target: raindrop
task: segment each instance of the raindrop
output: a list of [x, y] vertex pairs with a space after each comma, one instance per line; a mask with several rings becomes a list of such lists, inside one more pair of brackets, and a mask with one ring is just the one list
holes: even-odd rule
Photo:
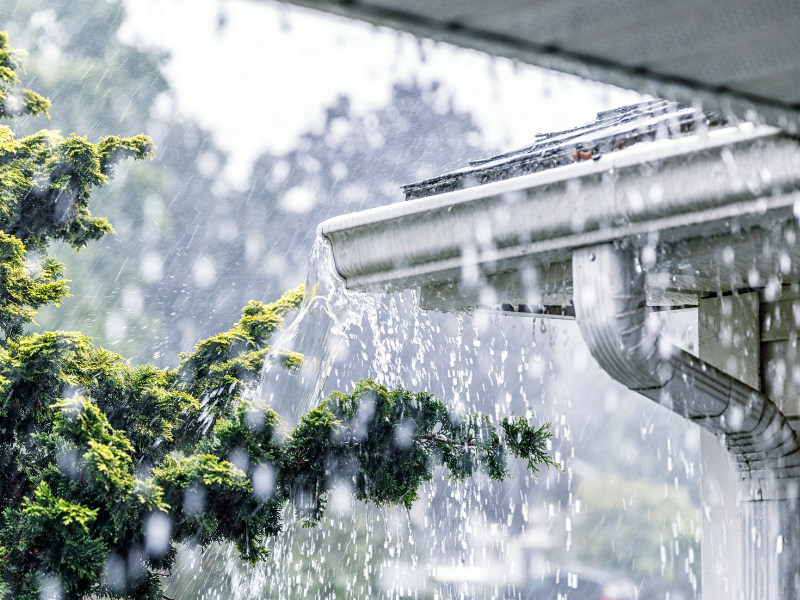
[[145, 550], [148, 555], [157, 558], [163, 557], [168, 552], [170, 545], [172, 524], [168, 515], [162, 512], [152, 512], [146, 519], [145, 536]]

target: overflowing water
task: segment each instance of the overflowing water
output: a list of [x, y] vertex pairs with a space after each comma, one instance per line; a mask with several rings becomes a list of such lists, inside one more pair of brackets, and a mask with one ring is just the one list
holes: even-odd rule
[[[620, 599], [681, 598], [697, 597], [700, 556], [699, 468], [697, 431], [688, 431], [679, 417], [615, 385], [594, 363], [573, 322], [497, 316], [483, 313], [454, 315], [420, 310], [416, 292], [374, 295], [348, 291], [334, 269], [330, 245], [320, 237], [311, 254], [304, 302], [295, 319], [275, 341], [264, 366], [264, 379], [259, 392], [288, 422], [294, 422], [332, 390], [350, 391], [357, 380], [369, 377], [387, 386], [430, 391], [455, 412], [483, 412], [497, 419], [512, 413], [529, 417], [537, 424], [551, 421], [554, 437], [549, 451], [564, 469], [542, 473], [537, 481], [526, 471], [524, 461], [510, 461], [511, 478], [499, 484], [480, 475], [462, 484], [452, 484], [443, 468], [420, 491], [420, 498], [409, 512], [399, 508], [378, 509], [355, 501], [346, 482], [337, 481], [324, 518], [316, 528], [306, 529], [286, 510], [284, 534], [270, 541], [271, 558], [257, 567], [242, 564], [231, 546], [214, 546], [203, 553], [182, 549], [168, 592], [180, 589], [180, 597], [224, 598], [314, 599], [459, 600], [463, 598], [535, 600], [539, 591], [559, 586], [574, 589], [578, 581], [602, 581], [618, 590]], [[285, 369], [286, 355], [292, 351], [302, 355], [299, 368]], [[676, 327], [679, 336], [694, 325], [685, 313]]]
[[[344, 282], [336, 272], [330, 243], [322, 236], [318, 236], [310, 254], [303, 302], [298, 314], [275, 340], [265, 360], [261, 387], [257, 392], [290, 424], [296, 423], [301, 416], [318, 405], [333, 365], [338, 353], [356, 339], [351, 328], [360, 327], [364, 314], [374, 314], [379, 300], [373, 295], [347, 290]], [[287, 360], [293, 358], [298, 366], [287, 367]]]

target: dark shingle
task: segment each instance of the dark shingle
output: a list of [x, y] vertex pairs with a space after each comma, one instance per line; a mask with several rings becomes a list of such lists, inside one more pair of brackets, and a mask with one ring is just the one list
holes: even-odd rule
[[416, 199], [555, 168], [584, 160], [597, 159], [603, 155], [641, 142], [664, 138], [673, 138], [693, 134], [700, 130], [725, 125], [724, 120], [715, 115], [704, 113], [697, 109], [662, 100], [653, 100], [598, 113], [594, 121], [567, 131], [537, 134], [535, 143], [508, 153], [470, 162], [468, 167], [443, 175], [403, 186], [406, 200]]

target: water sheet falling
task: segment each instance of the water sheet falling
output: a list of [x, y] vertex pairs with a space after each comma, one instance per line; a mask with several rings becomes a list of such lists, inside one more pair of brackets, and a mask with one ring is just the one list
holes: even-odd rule
[[330, 242], [319, 234], [310, 253], [303, 303], [295, 319], [281, 334], [274, 343], [265, 360], [260, 393], [261, 397], [290, 424], [296, 423], [302, 415], [319, 404], [325, 385], [338, 352], [349, 340], [351, 328], [361, 324], [362, 316], [369, 311], [374, 312], [379, 300], [376, 296], [347, 290], [344, 281], [336, 273]]
[[318, 238], [310, 257], [305, 298], [294, 320], [276, 340], [266, 360], [263, 383], [257, 391], [291, 424], [319, 402], [324, 394], [335, 389], [346, 392], [360, 379], [368, 377], [383, 385], [433, 393], [453, 412], [483, 412], [497, 420], [511, 413], [553, 423], [552, 455], [564, 468], [543, 473], [537, 482], [525, 469], [524, 463], [510, 462], [511, 477], [499, 484], [480, 475], [460, 484], [449, 480], [443, 468], [420, 488], [420, 497], [410, 510], [363, 505], [355, 500], [345, 480], [334, 486], [324, 519], [314, 529], [302, 529], [302, 523], [287, 512], [284, 531], [269, 542], [270, 557], [255, 568], [241, 562], [230, 546], [218, 545], [202, 553], [183, 548], [168, 595], [175, 598], [223, 596], [238, 600], [274, 599], [435, 600], [512, 600], [578, 593], [599, 581], [619, 591], [610, 597], [631, 600], [698, 597], [697, 575], [700, 561], [696, 442], [679, 417], [616, 387], [592, 361], [573, 321], [547, 322], [486, 314], [456, 315], [421, 310], [415, 292], [371, 296], [347, 291], [335, 271], [328, 241]]

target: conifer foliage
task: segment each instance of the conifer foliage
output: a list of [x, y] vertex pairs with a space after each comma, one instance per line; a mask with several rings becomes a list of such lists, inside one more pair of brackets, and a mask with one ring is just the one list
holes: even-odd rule
[[[507, 476], [507, 454], [528, 459], [529, 469], [555, 465], [546, 452], [548, 425], [536, 429], [524, 419], [505, 418], [497, 429], [487, 415], [454, 416], [432, 395], [399, 389], [391, 391], [370, 381], [360, 382], [350, 394], [333, 393], [289, 431], [277, 413], [250, 392], [257, 386], [271, 337], [303, 300], [303, 288], [288, 292], [274, 304], [251, 302], [234, 328], [197, 344], [174, 371], [134, 366], [75, 332], [25, 333], [39, 307], [63, 299], [68, 291], [59, 262], [45, 254], [50, 240], [63, 240], [77, 249], [113, 230], [107, 220], [91, 216], [88, 205], [91, 189], [106, 183], [120, 159], [150, 157], [155, 149], [147, 136], [128, 138], [108, 137], [95, 144], [74, 135], [67, 138], [46, 130], [17, 140], [9, 127], [0, 126], [0, 485], [0, 597], [34, 599], [53, 596], [68, 599], [103, 596], [145, 599], [162, 599], [161, 584], [176, 558], [175, 543], [205, 546], [216, 541], [232, 541], [248, 562], [267, 559], [266, 540], [281, 533], [284, 511], [293, 510], [311, 527], [322, 517], [328, 493], [337, 480], [347, 480], [361, 501], [410, 507], [422, 482], [430, 480], [437, 465], [448, 467], [452, 480], [459, 481], [481, 470], [499, 481]], [[46, 112], [50, 102], [33, 92], [18, 89], [21, 60], [4, 33], [0, 34], [0, 117]], [[290, 354], [285, 356], [285, 368], [297, 368], [303, 357]]]

